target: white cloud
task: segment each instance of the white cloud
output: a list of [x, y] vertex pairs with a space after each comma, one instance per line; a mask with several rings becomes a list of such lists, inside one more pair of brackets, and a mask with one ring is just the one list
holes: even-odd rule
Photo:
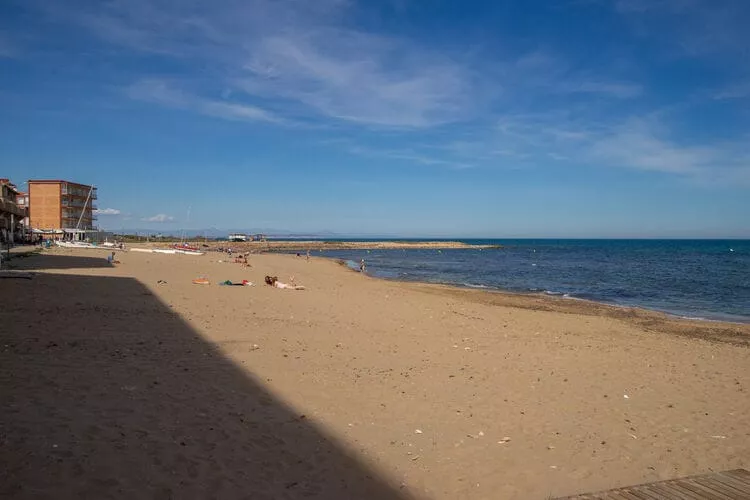
[[635, 119], [627, 122], [612, 129], [584, 146], [584, 155], [592, 161], [621, 167], [686, 175], [698, 175], [706, 173], [713, 168], [722, 168], [724, 159], [721, 151], [714, 148], [689, 145], [681, 145], [659, 136], [658, 128], [648, 121]]
[[717, 100], [728, 100], [737, 99], [750, 98], [750, 81], [743, 81], [730, 85], [715, 93], [713, 97]]
[[466, 69], [448, 59], [410, 45], [404, 40], [347, 30], [329, 28], [308, 33], [304, 35], [289, 34], [267, 37], [252, 48], [250, 63], [245, 66], [249, 73], [234, 82], [249, 94], [286, 99], [300, 103], [320, 114], [337, 119], [365, 124], [400, 127], [425, 127], [462, 119], [472, 112], [472, 83]]
[[593, 168], [617, 168], [665, 173], [695, 180], [704, 184], [715, 183], [741, 185], [750, 185], [750, 150], [746, 138], [707, 143], [678, 141], [671, 132], [670, 121], [680, 119], [665, 112], [621, 119], [603, 118], [593, 113], [582, 113], [577, 109], [562, 111], [551, 110], [547, 112], [510, 114], [499, 120], [494, 133], [472, 141], [448, 141], [436, 147], [449, 152], [455, 161], [474, 161], [480, 164], [507, 167], [535, 166], [578, 167], [584, 165]]
[[153, 222], [160, 223], [171, 222], [175, 220], [174, 217], [161, 213], [162, 214], [158, 214], [151, 217], [146, 217], [142, 219], [141, 220], [145, 222]]
[[376, 34], [344, 27], [343, 17], [352, 14], [353, 4], [343, 0], [319, 0], [314, 2], [255, 0], [222, 0], [217, 6], [194, 0], [175, 3], [168, 0], [132, 0], [93, 4], [81, 1], [64, 9], [38, 3], [56, 18], [80, 25], [107, 42], [135, 50], [199, 64], [205, 71], [212, 94], [226, 98], [242, 95], [256, 102], [259, 98], [273, 103], [275, 109], [262, 109], [252, 104], [206, 98], [205, 90], [197, 92], [175, 82], [166, 90], [158, 87], [144, 74], [137, 78], [151, 84], [152, 88], [143, 88], [143, 82], [136, 83], [130, 94], [135, 98], [227, 119], [279, 122], [279, 110], [292, 122], [316, 116], [368, 125], [418, 128], [459, 120], [470, 114], [476, 92], [472, 92], [471, 71], [451, 58], [397, 36]]
[[644, 92], [643, 86], [635, 82], [613, 78], [606, 76], [606, 70], [601, 70], [599, 74], [593, 71], [576, 68], [567, 62], [565, 57], [552, 51], [536, 50], [521, 55], [511, 64], [506, 63], [499, 71], [499, 76], [512, 98], [520, 94], [528, 94], [532, 89], [536, 97], [545, 95], [568, 94], [597, 94], [603, 97], [622, 99], [638, 97]]
[[395, 149], [390, 150], [384, 149], [375, 149], [359, 146], [352, 146], [347, 150], [351, 153], [372, 158], [379, 158], [400, 161], [418, 165], [439, 166], [455, 169], [465, 169], [475, 166], [467, 162], [459, 161], [453, 161], [449, 159], [439, 158], [411, 149], [403, 149], [399, 150]]
[[604, 98], [627, 99], [639, 96], [643, 90], [638, 83], [609, 78], [606, 74], [585, 73], [566, 63], [564, 57], [539, 50], [517, 56], [488, 54], [475, 47], [459, 47], [458, 42], [439, 45], [441, 49], [389, 33], [377, 33], [349, 27], [348, 20], [357, 16], [357, 4], [346, 0], [318, 0], [312, 3], [295, 0], [222, 0], [213, 5], [197, 0], [118, 0], [93, 4], [80, 0], [72, 0], [64, 9], [49, 1], [36, 4], [55, 18], [81, 26], [106, 42], [200, 67], [201, 75], [180, 78], [139, 74], [127, 91], [131, 98], [229, 120], [296, 125], [323, 118], [333, 122], [392, 128], [420, 129], [486, 117], [503, 97], [501, 105], [519, 98], [533, 100], [543, 94], [561, 99], [561, 94], [591, 94]]
[[[201, 73], [188, 76], [137, 74], [126, 92], [132, 99], [228, 120], [293, 125], [324, 118], [328, 122], [381, 128], [424, 129], [455, 122], [471, 132], [465, 136], [422, 140], [428, 144], [384, 148], [343, 146], [350, 153], [419, 164], [459, 168], [494, 162], [510, 165], [537, 162], [573, 163], [628, 168], [699, 177], [715, 171], [733, 175], [743, 172], [743, 146], [740, 141], [698, 145], [678, 142], [665, 123], [649, 117], [632, 119], [649, 106], [645, 88], [615, 67], [584, 68], [560, 54], [541, 49], [522, 54], [488, 54], [477, 48], [449, 49], [450, 41], [430, 46], [395, 35], [350, 28], [347, 21], [356, 16], [356, 4], [347, 0], [223, 0], [211, 4], [198, 0], [113, 0], [102, 4], [73, 0], [63, 8], [52, 2], [37, 2], [44, 9], [55, 9], [55, 17], [81, 26], [106, 42], [172, 60], [180, 67], [200, 67]], [[747, 39], [737, 41], [742, 0], [729, 0], [714, 8], [711, 0], [580, 0], [573, 3], [609, 5], [649, 36], [677, 44], [690, 54], [747, 51]], [[719, 100], [745, 96], [745, 87], [730, 87], [712, 96]], [[625, 99], [632, 99], [632, 109], [622, 106]], [[583, 111], [575, 107], [586, 100]], [[498, 126], [486, 131], [488, 122]]]
[[121, 211], [117, 209], [111, 208], [106, 208], [102, 209], [97, 209], [92, 212], [97, 215], [120, 215]]
[[164, 106], [179, 109], [191, 110], [204, 115], [231, 120], [244, 121], [259, 121], [281, 123], [282, 119], [269, 112], [258, 107], [237, 103], [206, 99], [187, 93], [172, 87], [165, 81], [148, 79], [140, 81], [130, 86], [127, 90], [129, 96], [133, 99], [160, 104]]

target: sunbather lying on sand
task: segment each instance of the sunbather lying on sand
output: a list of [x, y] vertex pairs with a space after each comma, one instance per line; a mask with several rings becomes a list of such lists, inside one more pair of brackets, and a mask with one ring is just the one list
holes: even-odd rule
[[278, 278], [275, 276], [265, 276], [265, 282], [269, 285], [278, 288], [282, 289], [305, 290], [304, 286], [292, 284], [288, 284], [278, 281]]

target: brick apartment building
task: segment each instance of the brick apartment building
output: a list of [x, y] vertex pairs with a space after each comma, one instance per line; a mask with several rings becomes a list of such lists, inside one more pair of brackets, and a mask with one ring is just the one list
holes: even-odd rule
[[0, 181], [0, 243], [12, 243], [16, 241], [20, 241], [24, 238], [23, 231], [23, 221], [27, 214], [26, 209], [18, 204], [18, 199], [20, 192], [12, 182], [8, 179], [2, 178]]
[[25, 239], [31, 234], [31, 230], [29, 216], [29, 196], [27, 192], [20, 192], [19, 190], [17, 197], [17, 203], [18, 207], [24, 211], [25, 215], [22, 221], [23, 231]]
[[94, 203], [97, 198], [97, 189], [91, 186], [60, 180], [28, 180], [29, 223], [32, 230], [48, 231], [52, 230], [56, 231], [68, 229], [93, 230], [96, 218], [94, 212], [96, 208]]

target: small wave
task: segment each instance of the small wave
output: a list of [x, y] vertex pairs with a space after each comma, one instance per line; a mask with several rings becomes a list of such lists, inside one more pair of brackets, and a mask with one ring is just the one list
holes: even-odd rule
[[677, 316], [683, 319], [689, 320], [708, 321], [717, 321], [715, 320], [709, 320], [708, 318], [696, 316]]
[[566, 295], [561, 292], [552, 291], [548, 290], [544, 290], [543, 294], [554, 296], [563, 296]]
[[569, 293], [566, 293], [562, 295], [563, 300], [564, 299], [573, 300], [584, 301], [589, 300], [591, 299], [586, 299], [575, 296]]
[[462, 283], [462, 285], [471, 288], [484, 289], [488, 289], [491, 288], [485, 285], [468, 283]]

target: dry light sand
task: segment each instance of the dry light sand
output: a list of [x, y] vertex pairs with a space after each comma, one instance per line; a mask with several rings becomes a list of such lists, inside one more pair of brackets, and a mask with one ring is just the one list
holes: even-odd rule
[[[109, 268], [102, 252], [57, 250], [11, 262], [18, 268], [36, 270], [33, 280], [0, 278], [0, 498], [322, 498], [540, 499], [750, 465], [750, 326], [672, 321], [661, 315], [582, 302], [469, 291], [372, 279], [327, 260], [280, 255], [251, 255], [252, 269], [223, 261], [219, 254], [197, 256], [118, 253], [121, 265]], [[277, 290], [261, 284], [266, 273], [307, 285], [306, 291]], [[200, 286], [190, 282], [201, 274], [213, 281], [250, 279], [256, 287]]]

